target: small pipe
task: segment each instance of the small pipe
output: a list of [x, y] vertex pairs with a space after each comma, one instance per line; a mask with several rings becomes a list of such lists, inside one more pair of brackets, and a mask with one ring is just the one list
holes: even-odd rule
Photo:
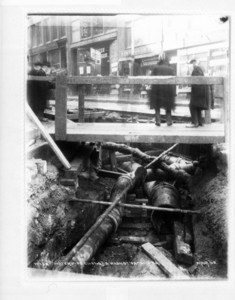
[[[136, 208], [150, 210], [159, 211], [172, 212], [179, 213], [183, 213], [188, 214], [186, 213], [193, 214], [200, 214], [200, 211], [186, 210], [185, 210], [174, 208], [156, 207], [144, 205], [139, 205], [123, 203], [119, 203], [116, 205], [129, 208]], [[72, 198], [68, 200], [70, 201], [74, 201], [86, 203], [91, 204], [98, 204], [110, 206], [114, 202], [109, 202], [93, 200], [76, 198]]]
[[145, 169], [149, 168], [151, 165], [155, 163], [162, 157], [176, 147], [178, 144], [175, 144], [163, 152], [151, 162], [146, 166], [145, 165]]

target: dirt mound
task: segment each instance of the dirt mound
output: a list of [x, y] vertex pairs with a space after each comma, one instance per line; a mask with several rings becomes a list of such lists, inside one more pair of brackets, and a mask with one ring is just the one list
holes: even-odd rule
[[218, 259], [224, 264], [227, 260], [227, 240], [228, 236], [227, 221], [227, 211], [228, 189], [228, 180], [226, 174], [223, 172], [216, 173], [212, 172], [208, 172], [202, 176], [196, 187], [194, 191], [194, 201], [197, 209], [201, 209], [203, 213], [200, 220], [204, 223], [206, 227], [205, 231], [209, 231], [205, 233], [205, 235], [209, 234], [211, 240], [212, 240], [214, 248], [217, 253]]

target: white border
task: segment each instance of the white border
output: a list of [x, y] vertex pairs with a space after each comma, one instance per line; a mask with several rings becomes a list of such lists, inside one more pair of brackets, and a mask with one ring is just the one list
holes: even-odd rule
[[[25, 234], [24, 219], [24, 185], [23, 181], [24, 167], [24, 112], [25, 78], [24, 73], [26, 61], [25, 48], [25, 17], [27, 13], [58, 12], [70, 13], [81, 12], [98, 12], [107, 13], [111, 10], [118, 13], [123, 12], [136, 13], [142, 11], [163, 14], [169, 13], [174, 14], [187, 13], [230, 15], [232, 20], [231, 39], [231, 83], [233, 83], [235, 66], [234, 61], [234, 32], [235, 14], [233, 0], [219, 1], [213, 1], [198, 0], [193, 2], [184, 0], [180, 1], [169, 0], [165, 1], [107, 1], [86, 0], [82, 1], [70, 0], [53, 2], [61, 6], [47, 6], [49, 0], [32, 1], [2, 0], [0, 8], [0, 64], [1, 68], [0, 79], [0, 213], [0, 299], [7, 299], [77, 299], [124, 299], [172, 299], [176, 300], [189, 299], [234, 299], [234, 274], [235, 266], [233, 256], [235, 252], [233, 235], [235, 226], [234, 201], [230, 201], [234, 198], [233, 175], [230, 179], [230, 184], [229, 227], [230, 231], [229, 253], [231, 257], [229, 261], [229, 280], [219, 281], [199, 281], [181, 282], [175, 281], [147, 282], [143, 281], [135, 282], [70, 282], [54, 280], [50, 281], [46, 279], [42, 282], [34, 282], [26, 280], [24, 270]], [[234, 173], [234, 139], [232, 129], [231, 135], [231, 170], [230, 175]], [[230, 111], [232, 128], [234, 128], [234, 101], [231, 101]], [[235, 99], [234, 90], [232, 86], [230, 99]], [[80, 3], [80, 6], [74, 6], [74, 3]], [[83, 5], [85, 3], [92, 6]]]

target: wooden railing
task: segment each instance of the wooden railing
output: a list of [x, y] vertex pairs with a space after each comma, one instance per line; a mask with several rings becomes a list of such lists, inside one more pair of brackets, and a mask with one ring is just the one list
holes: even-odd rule
[[[222, 77], [191, 76], [142, 76], [130, 76], [126, 77], [110, 76], [67, 76], [64, 71], [56, 74], [56, 85], [55, 96], [56, 100], [55, 121], [55, 140], [66, 140], [67, 126], [67, 91], [68, 85], [76, 85], [80, 88], [78, 89], [79, 105], [79, 117], [78, 115], [79, 122], [84, 122], [84, 98], [85, 90], [84, 92], [85, 85], [89, 85], [93, 84], [97, 85], [108, 84], [112, 85], [116, 84], [125, 85], [132, 85], [136, 84], [147, 85], [153, 85], [151, 84], [161, 85], [221, 85], [223, 89], [223, 99], [222, 106], [223, 116], [223, 121], [225, 125], [225, 136], [226, 134], [226, 125], [228, 122], [228, 91], [226, 78]], [[44, 77], [28, 76], [28, 80], [52, 80], [53, 77]]]

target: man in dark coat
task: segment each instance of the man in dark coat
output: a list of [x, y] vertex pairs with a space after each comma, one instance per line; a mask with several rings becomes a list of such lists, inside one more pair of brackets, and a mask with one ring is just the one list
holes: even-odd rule
[[[27, 99], [29, 104], [33, 111], [38, 117], [41, 121], [45, 121], [47, 120], [43, 118], [43, 113], [46, 106], [46, 102], [48, 97], [49, 88], [48, 90], [48, 83], [44, 81], [30, 80], [28, 80], [27, 85]], [[37, 76], [46, 76], [46, 74], [42, 69], [42, 64], [39, 62], [37, 62], [33, 64], [33, 68], [28, 72], [28, 75]]]
[[[192, 85], [191, 90], [191, 94], [190, 105], [189, 105], [192, 123], [191, 125], [185, 126], [191, 128], [196, 128], [199, 126], [203, 126], [202, 115], [202, 110], [208, 110], [209, 108], [209, 91], [207, 86], [205, 85]], [[196, 64], [196, 60], [194, 59], [190, 61], [190, 64], [193, 64], [193, 70], [191, 75], [194, 76], [204, 76], [203, 70]]]
[[[160, 108], [164, 108], [166, 112], [166, 115], [167, 125], [170, 126], [172, 125], [172, 119], [171, 112], [174, 108], [175, 106], [176, 86], [172, 85], [152, 85], [152, 88], [150, 94], [150, 109], [155, 109], [155, 117], [156, 125], [160, 127], [161, 121], [160, 112]], [[174, 76], [175, 74], [174, 70], [170, 65], [167, 59], [164, 54], [160, 57], [160, 60], [155, 68], [153, 69], [152, 74], [154, 76]]]

